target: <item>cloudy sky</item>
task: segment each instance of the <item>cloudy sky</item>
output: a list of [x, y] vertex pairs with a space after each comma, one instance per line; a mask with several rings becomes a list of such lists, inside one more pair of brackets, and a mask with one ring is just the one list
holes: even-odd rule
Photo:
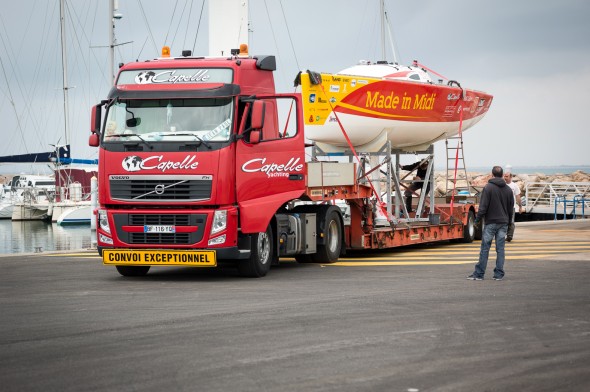
[[[490, 112], [481, 122], [463, 135], [467, 167], [489, 167], [495, 164], [523, 166], [590, 165], [590, 132], [584, 120], [590, 101], [590, 2], [583, 0], [458, 0], [414, 2], [387, 0], [386, 7], [400, 62], [409, 65], [414, 59], [465, 87], [489, 92], [495, 96]], [[15, 2], [0, 0], [0, 119], [0, 155], [44, 151], [49, 144], [64, 143], [64, 132], [59, 17], [59, 0], [26, 0]], [[278, 92], [293, 92], [292, 81], [300, 68], [334, 73], [357, 63], [359, 59], [380, 60], [379, 0], [250, 0], [250, 54], [276, 54], [279, 63], [275, 76]], [[95, 158], [97, 151], [87, 146], [90, 107], [105, 97], [109, 89], [108, 72], [108, 0], [67, 0], [66, 27], [68, 73], [70, 100], [69, 117], [73, 155], [80, 158]], [[194, 49], [195, 54], [208, 54], [208, 6], [201, 0], [119, 0], [119, 11], [124, 17], [116, 22], [117, 43], [131, 42], [117, 48], [116, 63], [155, 58], [164, 44], [171, 46], [173, 55], [180, 55], [181, 49]], [[444, 141], [436, 144], [437, 166], [445, 166]], [[0, 173], [11, 172], [12, 168], [0, 165]]]

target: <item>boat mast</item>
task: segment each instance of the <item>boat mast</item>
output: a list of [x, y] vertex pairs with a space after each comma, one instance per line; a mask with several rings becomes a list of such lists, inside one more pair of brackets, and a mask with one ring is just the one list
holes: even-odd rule
[[382, 60], [387, 60], [386, 53], [386, 29], [388, 34], [389, 40], [391, 47], [392, 55], [394, 63], [398, 63], [398, 59], [396, 53], [396, 49], [394, 40], [392, 35], [391, 28], [384, 2], [386, 0], [380, 0], [381, 29], [381, 44]]
[[385, 15], [385, 9], [384, 0], [380, 0], [380, 5], [381, 27], [381, 60], [387, 60], [386, 56], [385, 41], [385, 28], [386, 24]]
[[108, 20], [109, 24], [109, 48], [110, 46], [109, 55], [109, 66], [110, 84], [114, 83], [115, 76], [114, 69], [114, 59], [115, 37], [114, 33], [115, 23], [114, 13], [115, 11], [115, 0], [109, 0], [109, 16]]
[[60, 20], [61, 38], [62, 60], [63, 85], [64, 117], [65, 142], [66, 146], [69, 145], [69, 139], [68, 104], [68, 93], [67, 70], [66, 41], [65, 30], [65, 0], [60, 0]]

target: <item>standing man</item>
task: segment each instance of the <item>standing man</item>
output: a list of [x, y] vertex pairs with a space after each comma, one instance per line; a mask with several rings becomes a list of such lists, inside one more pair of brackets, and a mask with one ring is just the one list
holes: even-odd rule
[[485, 224], [483, 228], [482, 239], [479, 260], [475, 267], [475, 272], [466, 278], [469, 280], [483, 280], [487, 265], [487, 263], [492, 241], [495, 237], [496, 254], [496, 267], [494, 270], [494, 280], [502, 280], [505, 274], [503, 269], [505, 258], [505, 241], [508, 228], [512, 221], [514, 206], [514, 196], [511, 189], [506, 184], [503, 178], [503, 169], [499, 166], [494, 166], [492, 170], [493, 177], [484, 188], [482, 194], [478, 212], [475, 221], [475, 225], [480, 225], [483, 217]]
[[508, 187], [510, 187], [514, 195], [514, 206], [512, 218], [512, 222], [509, 226], [507, 231], [506, 242], [511, 242], [512, 241], [515, 229], [515, 213], [522, 213], [521, 192], [519, 187], [512, 180], [511, 166], [506, 164], [506, 169], [503, 176], [506, 183]]

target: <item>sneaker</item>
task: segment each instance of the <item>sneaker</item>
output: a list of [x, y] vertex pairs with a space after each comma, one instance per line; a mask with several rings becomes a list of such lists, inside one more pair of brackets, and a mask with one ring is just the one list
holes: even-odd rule
[[506, 238], [506, 242], [511, 242], [513, 238], [512, 236], [507, 236]]
[[482, 281], [483, 279], [483, 277], [479, 277], [474, 275], [474, 274], [471, 275], [467, 277], [467, 280]]
[[503, 279], [503, 277], [494, 277], [492, 278], [496, 281], [502, 281]]

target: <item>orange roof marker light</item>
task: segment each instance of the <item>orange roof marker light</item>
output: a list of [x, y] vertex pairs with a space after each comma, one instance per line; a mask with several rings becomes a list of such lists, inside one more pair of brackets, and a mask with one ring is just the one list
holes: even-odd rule
[[238, 57], [248, 57], [248, 45], [246, 44], [240, 44], [239, 50], [240, 50]]
[[170, 57], [170, 47], [166, 46], [163, 46], [162, 49], [162, 57], [166, 57], [164, 58]]

